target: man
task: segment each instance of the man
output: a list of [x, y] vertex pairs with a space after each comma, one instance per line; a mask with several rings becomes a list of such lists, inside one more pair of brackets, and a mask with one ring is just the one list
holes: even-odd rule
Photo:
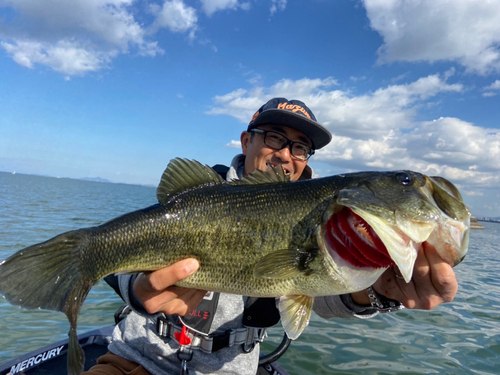
[[[194, 374], [256, 374], [259, 354], [258, 345], [263, 337], [263, 329], [278, 322], [274, 299], [258, 299], [177, 287], [172, 285], [197, 271], [199, 264], [195, 259], [187, 259], [155, 272], [120, 277], [119, 283], [122, 296], [134, 311], [115, 328], [109, 351], [88, 374], [149, 374], [171, 374], [187, 368]], [[312, 177], [312, 169], [307, 165], [310, 155], [330, 142], [332, 135], [317, 122], [311, 110], [301, 101], [275, 97], [262, 106], [254, 115], [246, 131], [241, 134], [242, 154], [235, 157], [230, 168], [222, 170], [227, 180], [238, 179], [258, 169], [281, 165], [293, 181]], [[431, 309], [442, 303], [452, 301], [457, 291], [457, 283], [452, 267], [443, 261], [432, 246], [426, 244], [420, 249], [416, 262], [412, 281], [406, 284], [395, 268], [388, 269], [369, 290], [341, 296], [330, 296], [315, 299], [314, 311], [323, 317], [372, 317], [380, 311], [392, 311], [404, 305], [408, 308]]]

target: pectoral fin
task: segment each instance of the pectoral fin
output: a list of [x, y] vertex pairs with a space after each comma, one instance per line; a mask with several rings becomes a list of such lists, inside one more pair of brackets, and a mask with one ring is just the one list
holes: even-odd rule
[[314, 300], [313, 297], [302, 295], [295, 295], [291, 296], [284, 296], [279, 299], [279, 308], [282, 324], [285, 331], [290, 339], [295, 339], [299, 337], [302, 332], [309, 323]]
[[309, 264], [314, 260], [317, 255], [317, 250], [287, 249], [275, 251], [267, 255], [257, 262], [254, 268], [254, 276], [256, 277], [270, 279], [281, 279], [292, 278], [304, 272], [309, 273], [313, 271], [309, 268]]

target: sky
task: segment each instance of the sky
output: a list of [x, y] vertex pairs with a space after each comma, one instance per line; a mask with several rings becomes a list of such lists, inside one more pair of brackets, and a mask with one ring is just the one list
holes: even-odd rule
[[302, 100], [311, 108], [319, 122], [333, 132], [333, 141], [314, 155], [309, 163], [319, 176], [366, 170], [412, 170], [447, 178], [457, 186], [474, 216], [500, 217], [500, 0], [157, 0], [0, 0], [0, 171], [76, 178], [99, 177], [122, 183], [157, 185], [168, 162], [175, 157], [193, 158], [207, 165], [228, 164], [240, 150], [240, 137], [255, 111], [273, 96]]

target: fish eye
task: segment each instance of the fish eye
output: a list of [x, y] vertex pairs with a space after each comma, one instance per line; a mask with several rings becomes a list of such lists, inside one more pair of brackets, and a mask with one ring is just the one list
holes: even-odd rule
[[398, 182], [399, 182], [404, 186], [409, 186], [413, 184], [413, 180], [411, 175], [409, 173], [405, 172], [400, 172], [396, 174], [396, 178]]

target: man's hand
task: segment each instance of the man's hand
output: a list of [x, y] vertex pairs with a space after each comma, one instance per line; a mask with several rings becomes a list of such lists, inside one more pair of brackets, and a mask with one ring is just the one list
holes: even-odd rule
[[196, 272], [199, 267], [199, 262], [195, 259], [185, 259], [165, 268], [149, 273], [142, 273], [138, 275], [134, 282], [133, 289], [134, 294], [141, 303], [146, 311], [151, 314], [162, 312], [168, 315], [175, 315], [184, 316], [195, 308], [202, 300], [206, 293], [206, 291], [195, 289], [191, 289], [174, 286], [175, 283], [184, 279]]
[[[413, 276], [410, 282], [406, 283], [396, 268], [390, 268], [377, 280], [373, 286], [376, 292], [384, 296], [401, 302], [407, 309], [417, 309], [430, 310], [445, 302], [451, 302], [457, 293], [458, 285], [452, 266], [445, 262], [439, 255], [434, 247], [428, 243], [424, 243], [418, 253], [413, 272]], [[369, 306], [370, 302], [366, 291], [356, 292], [350, 295], [356, 303]]]

